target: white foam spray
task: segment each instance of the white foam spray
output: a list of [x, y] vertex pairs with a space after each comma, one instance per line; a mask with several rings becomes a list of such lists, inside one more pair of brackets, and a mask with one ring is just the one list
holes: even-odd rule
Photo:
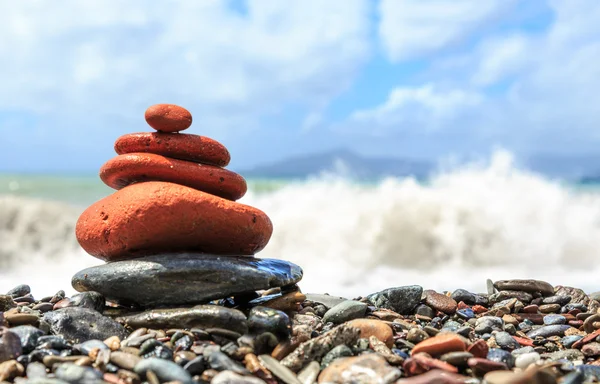
[[[577, 190], [515, 167], [509, 154], [498, 151], [488, 163], [473, 164], [439, 173], [423, 184], [411, 179], [390, 178], [373, 185], [358, 184], [345, 177], [326, 175], [306, 181], [290, 183], [281, 188], [267, 192], [250, 191], [241, 201], [264, 210], [274, 223], [274, 233], [268, 246], [256, 256], [283, 259], [299, 264], [304, 270], [304, 278], [300, 285], [305, 292], [325, 292], [352, 297], [363, 295], [388, 287], [415, 284], [439, 290], [462, 288], [485, 292], [485, 279], [534, 278], [558, 284], [580, 287], [588, 291], [600, 290], [598, 254], [600, 249], [600, 193]], [[78, 249], [73, 228], [81, 209], [54, 203], [2, 196], [0, 205], [0, 293], [19, 283], [29, 283], [39, 297], [61, 289], [74, 292], [70, 287], [70, 276], [81, 268], [102, 263]]]

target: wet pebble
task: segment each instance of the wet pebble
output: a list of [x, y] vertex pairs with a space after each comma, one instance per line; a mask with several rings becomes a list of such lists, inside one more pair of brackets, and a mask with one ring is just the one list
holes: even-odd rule
[[336, 305], [327, 311], [323, 317], [323, 322], [332, 322], [336, 324], [344, 323], [344, 322], [355, 319], [360, 318], [365, 316], [367, 309], [367, 304], [362, 302], [352, 300], [348, 300], [340, 303]]
[[140, 361], [134, 368], [134, 372], [142, 376], [146, 376], [149, 371], [153, 372], [161, 382], [174, 381], [179, 381], [185, 384], [192, 383], [192, 376], [183, 368], [171, 361], [157, 358], [148, 358]]

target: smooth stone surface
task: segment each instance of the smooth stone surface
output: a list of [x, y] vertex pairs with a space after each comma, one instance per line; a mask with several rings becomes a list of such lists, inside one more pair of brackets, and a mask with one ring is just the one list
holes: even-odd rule
[[384, 308], [389, 309], [402, 315], [407, 315], [412, 314], [415, 308], [421, 300], [423, 289], [421, 286], [414, 285], [410, 286], [406, 286], [391, 288], [369, 295], [367, 298], [371, 304], [379, 308]]
[[516, 355], [515, 362], [515, 367], [522, 369], [526, 368], [530, 365], [535, 363], [541, 359], [539, 353], [535, 352], [530, 352], [528, 353], [524, 353], [517, 356]]
[[505, 332], [498, 332], [494, 335], [497, 343], [502, 348], [511, 350], [516, 349], [520, 347], [520, 345], [509, 333]]
[[264, 248], [270, 239], [273, 229], [271, 221], [265, 213], [255, 208], [227, 200], [184, 186], [171, 183], [154, 181], [130, 185], [94, 203], [81, 214], [76, 225], [76, 236], [81, 246], [90, 254], [106, 261], [116, 261], [166, 252], [200, 252], [227, 255], [252, 255]]
[[31, 289], [29, 285], [25, 284], [21, 284], [13, 288], [7, 292], [7, 295], [12, 297], [15, 298], [24, 296], [30, 293], [31, 293]]
[[545, 325], [558, 325], [565, 324], [567, 321], [565, 317], [561, 315], [553, 314], [549, 315], [544, 316], [543, 320]]
[[214, 376], [210, 383], [213, 384], [266, 384], [264, 381], [257, 377], [251, 376], [243, 376], [231, 371], [223, 371]]
[[151, 153], [171, 158], [224, 167], [228, 165], [230, 160], [230, 154], [224, 145], [213, 139], [197, 135], [176, 133], [178, 134], [155, 132], [144, 132], [123, 135], [116, 140], [114, 147], [116, 153], [120, 155], [130, 153]]
[[134, 372], [140, 375], [144, 375], [145, 376], [148, 371], [154, 372], [161, 382], [176, 381], [180, 381], [185, 384], [193, 383], [191, 375], [185, 370], [174, 362], [167, 360], [153, 357], [151, 358], [141, 360], [134, 368]]
[[123, 340], [129, 333], [123, 326], [110, 318], [101, 315], [100, 313], [90, 309], [77, 307], [69, 307], [46, 313], [43, 318], [50, 326], [52, 333], [58, 335], [62, 335], [66, 339], [75, 342], [83, 342], [92, 339], [98, 339], [103, 340], [113, 336], [117, 336]]
[[503, 290], [512, 291], [523, 291], [532, 293], [539, 292], [545, 296], [549, 296], [554, 295], [554, 288], [548, 283], [543, 281], [530, 279], [514, 279], [512, 280], [502, 280], [494, 282], [494, 287], [501, 291]]
[[366, 354], [361, 356], [342, 358], [336, 360], [321, 372], [318, 378], [318, 383], [392, 383], [401, 376], [401, 370], [391, 367], [382, 356], [375, 354]]
[[89, 367], [85, 367], [77, 365], [73, 363], [60, 363], [54, 372], [57, 378], [65, 381], [71, 383], [90, 383], [99, 382], [102, 378], [102, 373]]
[[411, 355], [414, 355], [424, 351], [432, 356], [439, 356], [450, 352], [465, 351], [467, 346], [461, 337], [453, 333], [441, 333], [433, 337], [425, 340], [417, 344], [411, 351]]
[[351, 327], [356, 328], [360, 330], [360, 338], [369, 339], [372, 335], [385, 344], [390, 349], [393, 345], [394, 341], [393, 336], [393, 332], [391, 328], [388, 324], [383, 321], [374, 319], [357, 319], [346, 322], [345, 324]]
[[338, 304], [327, 311], [323, 317], [323, 322], [332, 322], [338, 324], [351, 320], [359, 318], [364, 317], [367, 309], [367, 304], [362, 302], [352, 300], [348, 300]]
[[296, 374], [286, 367], [282, 365], [279, 361], [268, 355], [259, 355], [258, 357], [261, 363], [278, 378], [286, 384], [302, 384], [302, 382], [297, 378]]
[[140, 328], [162, 329], [175, 328], [179, 329], [188, 328], [222, 328], [234, 331], [243, 334], [248, 331], [246, 316], [242, 312], [238, 310], [215, 305], [200, 305], [190, 308], [155, 309], [136, 314], [122, 316], [115, 319], [120, 323], [125, 324], [135, 329]]
[[422, 293], [425, 297], [425, 304], [441, 312], [451, 315], [455, 313], [457, 308], [457, 302], [452, 298], [443, 294], [441, 294], [432, 290], [427, 290]]
[[509, 299], [515, 298], [520, 301], [526, 304], [530, 303], [533, 298], [532, 294], [524, 291], [504, 290], [489, 296], [489, 302], [493, 304]]
[[57, 309], [71, 307], [79, 307], [92, 309], [101, 312], [105, 305], [105, 297], [98, 292], [93, 291], [89, 291], [73, 295], [72, 297], [63, 299], [54, 305], [54, 309]]
[[161, 304], [193, 304], [227, 297], [231, 295], [289, 285], [301, 281], [303, 271], [297, 266], [284, 260], [222, 256], [203, 254], [165, 254], [130, 260], [114, 262], [82, 270], [73, 276], [72, 285], [78, 291], [98, 291], [109, 299], [119, 302], [149, 306]]
[[259, 306], [256, 306], [251, 309], [248, 315], [247, 324], [249, 332], [256, 334], [259, 334], [264, 332], [268, 332], [272, 333], [281, 339], [286, 339], [291, 335], [292, 325], [291, 321], [288, 315], [282, 311], [271, 308]]
[[190, 112], [184, 108], [173, 104], [157, 104], [149, 107], [145, 112], [145, 119], [148, 124], [157, 131], [166, 132], [178, 132], [186, 129], [190, 127], [192, 123], [192, 116]]
[[570, 329], [572, 327], [568, 325], [547, 325], [533, 330], [527, 333], [527, 336], [532, 339], [539, 336], [546, 338], [552, 336], [563, 336], [566, 330]]
[[44, 335], [44, 332], [40, 329], [30, 325], [23, 325], [15, 327], [9, 329], [9, 331], [18, 335], [19, 336], [23, 352], [26, 354], [34, 350], [37, 344], [38, 340], [40, 336]]
[[130, 153], [117, 156], [107, 161], [100, 169], [100, 177], [103, 182], [110, 187], [119, 190], [134, 183], [153, 181], [169, 182], [190, 187], [229, 200], [237, 200], [244, 196], [247, 190], [247, 185], [245, 180], [241, 175], [223, 168], [211, 165], [200, 164], [182, 160], [168, 158], [160, 155], [149, 153]]
[[17, 358], [22, 354], [22, 347], [20, 337], [15, 333], [8, 331], [8, 329], [1, 329], [0, 344], [0, 363]]

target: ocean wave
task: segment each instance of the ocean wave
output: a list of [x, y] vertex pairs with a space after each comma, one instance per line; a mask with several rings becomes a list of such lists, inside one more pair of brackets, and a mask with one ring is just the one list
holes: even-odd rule
[[[256, 256], [289, 260], [301, 266], [306, 274], [300, 286], [306, 291], [356, 296], [391, 286], [420, 284], [428, 288], [485, 290], [485, 278], [542, 278], [554, 284], [570, 284], [594, 291], [599, 269], [596, 262], [600, 245], [600, 194], [578, 190], [514, 166], [510, 154], [498, 151], [489, 161], [445, 170], [433, 175], [425, 185], [413, 179], [390, 178], [373, 185], [358, 184], [345, 177], [325, 175], [301, 182], [292, 182], [280, 188], [259, 191], [252, 188], [240, 202], [255, 206], [265, 211], [274, 223], [274, 233], [268, 246]], [[0, 277], [1, 289], [8, 290], [11, 284], [26, 283], [48, 290], [68, 287], [71, 275], [81, 268], [102, 263], [81, 251], [74, 236], [74, 226], [81, 209], [60, 203], [5, 196], [0, 198], [0, 266], [4, 272]]]

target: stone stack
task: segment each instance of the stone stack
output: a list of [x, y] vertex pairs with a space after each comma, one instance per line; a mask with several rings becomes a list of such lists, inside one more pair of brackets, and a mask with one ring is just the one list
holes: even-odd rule
[[82, 213], [76, 225], [76, 236], [83, 250], [108, 263], [80, 271], [72, 278], [73, 287], [79, 291], [96, 291], [118, 303], [145, 307], [192, 304], [296, 283], [303, 275], [298, 266], [282, 260], [258, 259], [253, 256], [266, 246], [272, 233], [272, 223], [265, 213], [253, 207], [234, 202], [245, 194], [247, 186], [243, 177], [224, 168], [230, 161], [229, 151], [220, 143], [204, 136], [178, 133], [192, 125], [192, 116], [188, 111], [176, 105], [160, 104], [150, 107], [145, 114], [146, 122], [158, 132], [125, 134], [115, 141], [116, 157], [105, 163], [100, 170], [100, 179], [117, 192], [93, 204]]

